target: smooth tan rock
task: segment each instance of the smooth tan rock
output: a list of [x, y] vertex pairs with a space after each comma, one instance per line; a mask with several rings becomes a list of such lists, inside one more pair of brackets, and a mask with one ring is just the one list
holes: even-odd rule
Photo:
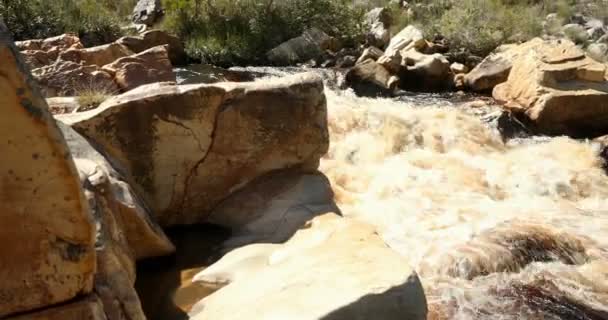
[[212, 211], [208, 218], [208, 222], [215, 224], [232, 228], [232, 238], [225, 244], [225, 248], [233, 248], [256, 242], [281, 243], [288, 240], [296, 231], [308, 221], [318, 215], [328, 212], [340, 212], [333, 200], [333, 192], [327, 178], [320, 172], [305, 174], [285, 170], [269, 173], [251, 182], [247, 186], [233, 194]]
[[114, 81], [112, 76], [95, 65], [83, 66], [77, 63], [69, 61], [59, 61], [51, 65], [32, 70], [33, 75], [41, 89], [42, 93], [47, 97], [64, 96], [72, 96], [77, 95], [82, 91], [100, 91], [110, 93], [118, 93], [119, 89]]
[[383, 54], [384, 53], [381, 49], [372, 46], [365, 49], [359, 58], [356, 63], [361, 63], [369, 59], [371, 59], [375, 61], [379, 59]]
[[70, 319], [87, 320], [108, 320], [104, 312], [102, 303], [96, 295], [92, 295], [78, 300], [65, 305], [54, 307], [14, 317], [10, 317], [5, 320], [66, 320]]
[[74, 34], [69, 33], [45, 39], [38, 39], [22, 41], [18, 41], [15, 43], [19, 50], [36, 50], [47, 51], [55, 49], [62, 50], [66, 50], [72, 48], [77, 48], [75, 49], [84, 48], [79, 38]]
[[8, 29], [0, 22], [0, 105], [4, 109], [0, 120], [0, 153], [2, 157], [0, 168], [3, 177], [0, 183], [0, 267], [0, 317], [19, 312], [23, 312], [63, 302], [91, 291], [95, 269], [94, 227], [90, 212], [82, 192], [75, 167], [66, 144], [49, 111], [45, 101], [33, 84], [31, 77], [10, 37]]
[[608, 133], [608, 84], [604, 78], [605, 66], [585, 56], [572, 42], [565, 40], [559, 42], [551, 41], [542, 42], [518, 57], [514, 62], [508, 81], [495, 87], [493, 93], [494, 98], [503, 104], [505, 108], [515, 113], [523, 115], [539, 133], [551, 135], [568, 135], [576, 137], [590, 137], [602, 135]]
[[64, 51], [59, 54], [59, 59], [66, 61], [70, 61], [86, 65], [95, 65], [99, 67], [102, 67], [117, 60], [118, 59], [135, 54], [125, 46], [118, 43], [111, 43], [94, 47], [81, 49], [71, 49]]
[[393, 75], [384, 67], [380, 64], [370, 59], [356, 65], [348, 71], [345, 77], [346, 82], [358, 95], [367, 96], [390, 95], [396, 88], [399, 83], [399, 78]]
[[415, 26], [409, 25], [402, 30], [396, 35], [392, 37], [388, 46], [385, 50], [385, 54], [390, 55], [403, 50], [407, 51], [412, 49], [421, 51], [426, 45], [423, 33], [417, 28]]
[[197, 275], [194, 280], [204, 285], [222, 288], [195, 305], [190, 315], [193, 320], [220, 319], [333, 319], [397, 319], [401, 320], [426, 319], [427, 308], [425, 295], [417, 275], [404, 259], [386, 245], [373, 227], [367, 224], [328, 213], [315, 219], [283, 245], [257, 244], [236, 249], [216, 263]]
[[142, 85], [157, 82], [161, 82], [176, 81], [176, 76], [168, 56], [167, 45], [152, 48], [135, 55], [121, 58], [103, 67], [103, 70], [114, 76], [115, 81], [123, 91], [131, 90]]
[[164, 45], [168, 45], [169, 57], [173, 65], [183, 65], [187, 63], [188, 58], [185, 52], [183, 45], [180, 40], [180, 39], [161, 30], [150, 30], [145, 32], [141, 35], [136, 37], [130, 36], [121, 38], [116, 41], [116, 43], [123, 45], [135, 53], [139, 53], [154, 47]]
[[128, 179], [151, 207], [161, 225], [188, 224], [206, 221], [208, 215], [222, 200], [254, 179], [271, 171], [288, 168], [307, 171], [315, 170], [321, 157], [328, 149], [328, 136], [326, 124], [326, 103], [321, 80], [309, 73], [271, 81], [247, 83], [221, 83], [210, 85], [191, 85], [177, 86], [163, 83], [143, 86], [106, 101], [97, 109], [68, 116], [64, 119], [75, 129], [88, 138], [124, 167]]
[[541, 44], [542, 40], [537, 38], [525, 43], [521, 45], [504, 45], [500, 47], [493, 53], [487, 57], [465, 76], [465, 84], [470, 90], [480, 92], [491, 91], [497, 85], [504, 82], [508, 79], [514, 60], [522, 54]]
[[98, 225], [97, 244], [97, 270], [95, 276], [95, 291], [101, 299], [105, 313], [110, 319], [146, 320], [139, 299], [134, 289], [135, 275], [135, 256], [128, 243], [125, 232], [125, 228], [120, 215], [119, 208], [113, 193], [108, 192], [111, 188], [108, 177], [102, 169], [93, 161], [86, 159], [75, 159], [80, 174], [86, 197], [93, 211]]
[[76, 160], [80, 172], [93, 172], [86, 176], [95, 177], [103, 184], [106, 180], [109, 184], [104, 191], [107, 197], [111, 198], [114, 213], [121, 222], [129, 245], [137, 260], [166, 255], [173, 253], [175, 248], [171, 242], [153, 219], [147, 205], [138, 196], [122, 175], [111, 165], [116, 161], [110, 160], [93, 148], [87, 140], [70, 127], [61, 121], [62, 116], [55, 116], [58, 120], [58, 125], [64, 136], [72, 155]]

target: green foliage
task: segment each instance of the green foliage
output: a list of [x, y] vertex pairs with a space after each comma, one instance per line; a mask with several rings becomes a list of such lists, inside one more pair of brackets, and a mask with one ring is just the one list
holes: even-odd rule
[[68, 32], [78, 33], [83, 42], [87, 46], [110, 42], [121, 36], [120, 24], [128, 7], [132, 5], [134, 0], [104, 0], [100, 1], [94, 0], [0, 0], [0, 13], [16, 40], [43, 38], [49, 37]]
[[394, 6], [391, 11], [393, 15], [393, 32], [397, 32], [409, 24], [414, 24], [424, 30], [427, 37], [442, 36], [448, 41], [452, 49], [463, 48], [472, 53], [484, 56], [503, 43], [510, 42], [525, 41], [541, 34], [542, 30], [542, 1], [534, 0], [461, 0], [457, 2], [450, 0], [421, 0], [411, 3], [413, 8], [408, 12]]
[[542, 30], [541, 9], [535, 5], [521, 4], [514, 4], [508, 5], [496, 0], [462, 0], [458, 6], [453, 6], [448, 10], [437, 20], [436, 31], [447, 39], [451, 46], [466, 48], [475, 54], [486, 55], [502, 43], [525, 41], [541, 34]]
[[165, 0], [166, 15], [163, 28], [175, 33], [186, 42], [186, 48], [189, 54], [206, 62], [221, 65], [263, 62], [265, 52], [284, 41], [299, 35], [308, 27], [317, 27], [347, 43], [353, 42], [356, 36], [361, 33], [364, 10], [350, 6], [348, 0], [286, 0], [280, 1], [263, 0]]

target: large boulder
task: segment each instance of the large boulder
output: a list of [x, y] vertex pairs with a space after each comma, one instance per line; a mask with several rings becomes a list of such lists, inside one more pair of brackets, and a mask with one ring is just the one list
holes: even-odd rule
[[305, 31], [301, 36], [288, 40], [277, 47], [269, 51], [266, 55], [269, 62], [276, 65], [292, 65], [310, 60], [319, 58], [325, 50], [329, 50], [334, 49], [336, 40], [317, 28], [312, 28]]
[[26, 66], [21, 59], [6, 27], [0, 21], [0, 104], [4, 112], [0, 120], [0, 153], [2, 157], [0, 167], [3, 177], [0, 183], [0, 244], [0, 317], [32, 310], [68, 301], [92, 291], [95, 268], [95, 226], [81, 188], [76, 168], [64, 139], [47, 108], [46, 102], [35, 87]]
[[493, 94], [494, 98], [503, 104], [506, 109], [523, 117], [525, 121], [529, 122], [537, 132], [552, 135], [569, 135], [575, 137], [592, 137], [608, 133], [608, 125], [605, 120], [608, 114], [608, 83], [605, 78], [606, 66], [586, 56], [584, 52], [568, 40], [554, 41], [544, 41], [537, 39], [540, 43], [520, 56], [515, 60], [507, 82], [501, 84], [494, 88]]
[[391, 60], [393, 56], [394, 56], [402, 51], [408, 51], [413, 49], [419, 51], [423, 51], [427, 44], [422, 31], [412, 25], [409, 25], [406, 27], [396, 35], [392, 37], [388, 46], [385, 50], [382, 60], [386, 59]]
[[115, 42], [126, 47], [130, 50], [136, 53], [139, 53], [154, 47], [164, 45], [168, 45], [169, 57], [173, 65], [182, 65], [186, 64], [188, 59], [180, 39], [161, 30], [151, 30], [145, 32], [139, 36], [128, 36], [119, 39]]
[[84, 66], [78, 63], [70, 61], [57, 61], [56, 63], [40, 68], [32, 70], [32, 74], [41, 88], [42, 92], [46, 97], [65, 96], [71, 96], [76, 95], [81, 91], [93, 90], [102, 92], [113, 93], [120, 91], [112, 76], [95, 65]]
[[321, 156], [328, 150], [328, 136], [326, 124], [326, 103], [321, 80], [310, 73], [272, 81], [245, 83], [224, 83], [209, 85], [188, 85], [178, 86], [164, 83], [142, 86], [105, 102], [95, 110], [64, 116], [71, 126], [90, 140], [124, 167], [129, 180], [152, 208], [161, 225], [188, 224], [206, 221], [210, 212], [221, 201], [257, 177], [274, 170], [291, 168], [307, 171], [316, 170]]
[[194, 280], [212, 288], [222, 288], [195, 305], [190, 315], [193, 320], [215, 319], [219, 320], [244, 319], [351, 320], [355, 319], [416, 320], [426, 319], [427, 310], [426, 299], [416, 272], [408, 265], [407, 261], [387, 246], [372, 226], [329, 213], [314, 219], [286, 243], [281, 245], [257, 244], [240, 248], [228, 253], [225, 257], [196, 276]]
[[420, 90], [422, 91], [447, 89], [453, 84], [449, 61], [443, 55], [438, 53], [432, 54], [424, 54], [412, 49], [407, 51], [402, 51], [401, 71], [400, 72], [401, 81], [400, 85], [402, 88]]
[[126, 47], [118, 43], [111, 43], [107, 44], [83, 49], [69, 49], [60, 53], [58, 58], [64, 61], [70, 61], [86, 65], [94, 65], [101, 67], [114, 61], [120, 58], [129, 56], [134, 53]]
[[365, 16], [365, 20], [366, 24], [369, 28], [367, 35], [367, 43], [372, 46], [380, 48], [385, 48], [389, 43], [391, 39], [390, 27], [391, 25], [391, 16], [389, 10], [386, 8], [379, 7], [371, 10]]
[[468, 73], [465, 76], [464, 81], [467, 88], [473, 91], [480, 92], [486, 92], [490, 91], [497, 85], [507, 81], [510, 72], [514, 61], [519, 56], [527, 52], [542, 43], [542, 40], [537, 38], [520, 45], [504, 45], [500, 47], [486, 58]]
[[103, 70], [113, 76], [116, 83], [122, 91], [127, 91], [142, 85], [157, 82], [176, 81], [176, 77], [168, 55], [168, 45], [157, 46], [132, 56], [120, 58], [112, 63], [104, 66]]
[[357, 64], [347, 72], [345, 78], [346, 84], [354, 90], [357, 95], [364, 96], [372, 96], [389, 95], [393, 94], [399, 83], [399, 77], [392, 75], [385, 67], [369, 58], [368, 60]]
[[160, 0], [139, 0], [134, 8], [132, 16], [132, 21], [137, 24], [143, 24], [149, 26], [155, 25], [153, 24], [159, 20], [163, 13], [162, 5]]

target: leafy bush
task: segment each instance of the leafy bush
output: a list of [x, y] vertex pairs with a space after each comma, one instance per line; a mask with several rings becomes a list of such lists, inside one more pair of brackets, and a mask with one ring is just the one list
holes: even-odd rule
[[436, 31], [447, 39], [452, 47], [462, 47], [482, 56], [487, 54], [503, 43], [525, 41], [541, 34], [542, 30], [541, 9], [535, 5], [517, 4], [507, 5], [498, 0], [462, 0], [459, 5], [451, 7], [437, 20]]
[[134, 0], [105, 0], [101, 1], [93, 0], [0, 0], [0, 13], [16, 40], [20, 40], [49, 37], [68, 32], [78, 33], [84, 44], [88, 46], [110, 42], [118, 38], [122, 33], [120, 28], [121, 20], [128, 5], [132, 5]]
[[280, 1], [264, 0], [165, 0], [166, 13], [164, 27], [186, 41], [186, 48], [189, 54], [206, 62], [221, 65], [230, 65], [254, 62], [260, 63], [264, 61], [265, 52], [284, 41], [299, 35], [307, 28], [315, 26], [347, 43], [353, 42], [357, 35], [361, 33], [364, 10], [351, 6], [348, 0], [286, 0]]

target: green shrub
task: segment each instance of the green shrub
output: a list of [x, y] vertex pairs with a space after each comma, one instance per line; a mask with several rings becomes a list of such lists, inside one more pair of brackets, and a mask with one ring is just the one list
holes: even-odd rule
[[175, 33], [185, 41], [187, 51], [191, 56], [199, 58], [205, 62], [221, 65], [230, 65], [248, 63], [263, 63], [266, 51], [287, 40], [301, 34], [304, 29], [315, 26], [340, 39], [345, 43], [353, 42], [357, 35], [361, 33], [364, 10], [350, 6], [348, 0], [285, 0], [281, 1], [267, 0], [165, 0], [166, 13], [163, 28]]
[[118, 0], [105, 0], [101, 1], [93, 0], [0, 0], [0, 14], [16, 40], [21, 40], [39, 38], [45, 38], [68, 32], [78, 33], [85, 46], [90, 46], [110, 42], [116, 39], [122, 34], [120, 26], [128, 16], [124, 16], [127, 4], [131, 5], [133, 0], [124, 1]]

